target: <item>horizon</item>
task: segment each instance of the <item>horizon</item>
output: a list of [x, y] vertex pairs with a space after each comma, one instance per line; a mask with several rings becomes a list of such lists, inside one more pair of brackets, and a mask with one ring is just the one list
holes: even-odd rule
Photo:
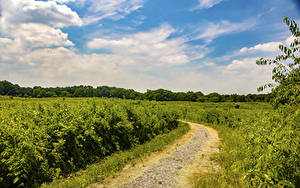
[[280, 53], [278, 47], [280, 43], [288, 45], [291, 40], [289, 29], [283, 22], [283, 17], [287, 16], [299, 23], [300, 19], [299, 1], [293, 0], [288, 0], [284, 2], [280, 0], [251, 0], [246, 3], [238, 0], [198, 0], [182, 1], [166, 0], [162, 2], [155, 0], [49, 0], [38, 1], [34, 0], [7, 0], [0, 3], [0, 68], [0, 80], [6, 80], [22, 87], [69, 87], [82, 85], [115, 87], [135, 90], [139, 92], [144, 92], [148, 89], [152, 90], [163, 89], [175, 92], [200, 91], [206, 94], [216, 92], [220, 94], [258, 94], [257, 87], [272, 81], [271, 67], [256, 65], [255, 61], [261, 57], [273, 58]]

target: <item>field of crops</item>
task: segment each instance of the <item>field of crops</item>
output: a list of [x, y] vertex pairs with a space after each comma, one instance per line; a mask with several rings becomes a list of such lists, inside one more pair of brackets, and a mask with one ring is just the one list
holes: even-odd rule
[[92, 162], [98, 161], [115, 152], [128, 149], [136, 145], [144, 143], [161, 134], [176, 128], [178, 115], [166, 107], [153, 102], [135, 101], [116, 99], [66, 99], [62, 98], [52, 99], [25, 99], [17, 98], [13, 99], [2, 97], [0, 101], [0, 183], [1, 187], [21, 186], [34, 187], [53, 179], [85, 167]]

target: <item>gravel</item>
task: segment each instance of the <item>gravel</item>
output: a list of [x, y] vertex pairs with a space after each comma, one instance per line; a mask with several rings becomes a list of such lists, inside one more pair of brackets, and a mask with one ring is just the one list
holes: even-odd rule
[[201, 151], [201, 147], [208, 139], [209, 132], [205, 128], [196, 126], [196, 131], [190, 140], [185, 144], [179, 147], [168, 156], [168, 157], [160, 159], [159, 162], [152, 165], [145, 170], [142, 175], [136, 178], [129, 182], [119, 186], [119, 188], [138, 188], [142, 187], [146, 188], [169, 187], [175, 187], [178, 185], [179, 173], [180, 169], [189, 164], [193, 162], [197, 153]]

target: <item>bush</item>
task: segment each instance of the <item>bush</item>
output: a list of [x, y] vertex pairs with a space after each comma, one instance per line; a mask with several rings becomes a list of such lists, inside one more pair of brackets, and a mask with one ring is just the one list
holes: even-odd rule
[[48, 100], [5, 101], [1, 101], [0, 116], [0, 183], [2, 187], [15, 187], [19, 186], [24, 187], [36, 187], [43, 182], [51, 181], [53, 179], [85, 167], [91, 163], [100, 160], [109, 155], [117, 151], [126, 150], [138, 144], [145, 143], [160, 134], [168, 132], [177, 127], [177, 123], [178, 115], [165, 107], [159, 106], [151, 102], [142, 102], [137, 105], [133, 102], [129, 101], [115, 100], [75, 100], [73, 101], [53, 99], [52, 101]]

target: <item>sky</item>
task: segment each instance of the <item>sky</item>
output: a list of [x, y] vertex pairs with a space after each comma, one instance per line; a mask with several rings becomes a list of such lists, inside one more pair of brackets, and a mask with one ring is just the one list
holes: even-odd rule
[[287, 26], [283, 22], [284, 15], [300, 23], [300, 10], [299, 1], [295, 0], [158, 0], [45, 0], [41, 1], [33, 0], [0, 0], [0, 80], [6, 80], [24, 86], [39, 86], [48, 87], [82, 85], [101, 86], [106, 85], [134, 89], [141, 92], [162, 88], [174, 91], [201, 91], [206, 94], [216, 92], [223, 94], [240, 94], [257, 93], [257, 87], [263, 84], [271, 82], [272, 67], [256, 65], [255, 61], [261, 57], [273, 58], [280, 53], [277, 46], [281, 43], [287, 46], [292, 39]]

